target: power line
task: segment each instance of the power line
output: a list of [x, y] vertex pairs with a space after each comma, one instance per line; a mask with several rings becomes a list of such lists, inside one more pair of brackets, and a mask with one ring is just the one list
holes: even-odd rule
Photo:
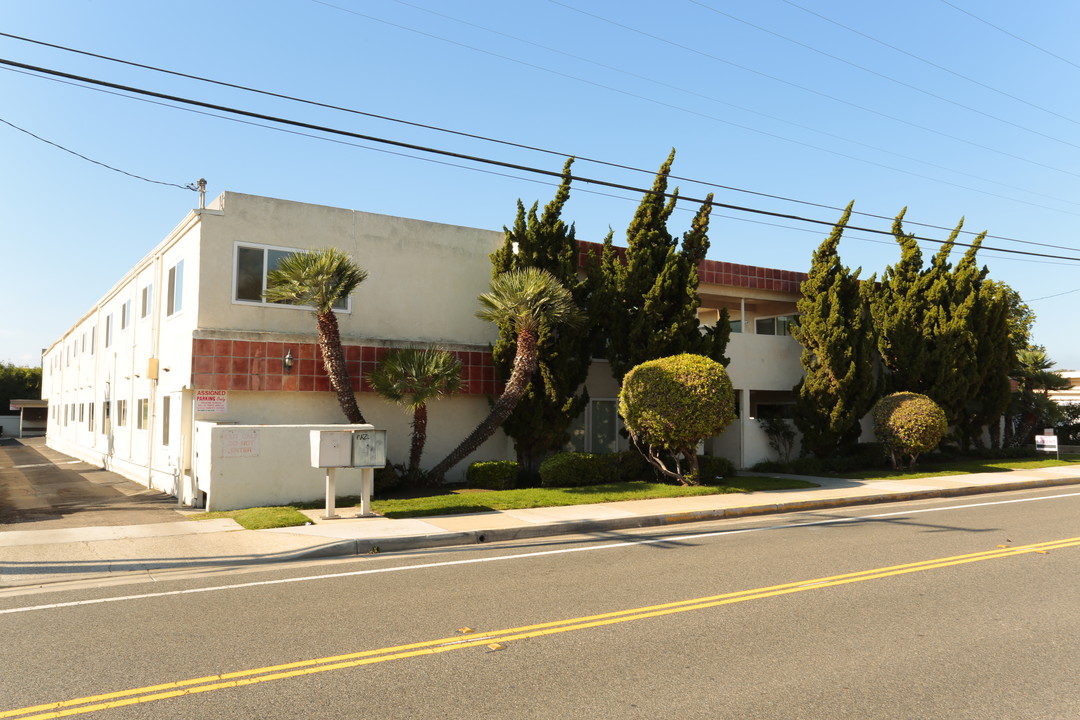
[[5, 119], [0, 118], [0, 122], [16, 130], [26, 134], [38, 140], [82, 159], [110, 170], [130, 177], [150, 183], [164, 185], [182, 189], [196, 191], [197, 187], [193, 184], [182, 185], [174, 183], [150, 179], [112, 166], [88, 157], [52, 141], [48, 140]]
[[[654, 171], [584, 156], [579, 154], [552, 150], [524, 144], [402, 119], [321, 102], [266, 90], [162, 68], [29, 38], [8, 33], [0, 32], [1, 36], [139, 68], [277, 98], [377, 119], [518, 148], [558, 156], [564, 159], [573, 156], [582, 161], [652, 175]], [[843, 208], [757, 191], [671, 174], [670, 179], [692, 182], [707, 187], [716, 188], [841, 212]], [[810, 147], [899, 172], [1012, 201], [1069, 214], [1075, 213], [993, 193], [895, 168], [867, 160], [801, 143]], [[556, 52], [587, 62], [593, 61], [519, 38], [450, 17], [444, 14], [424, 9], [401, 0], [395, 0], [396, 2], [458, 22]], [[1005, 236], [987, 235], [987, 237], [999, 240], [1067, 250], [1080, 251], [1073, 247], [1022, 240]], [[909, 225], [948, 231], [952, 228], [932, 224], [910, 221]], [[861, 211], [853, 211], [857, 215], [890, 221], [892, 217]], [[856, 141], [858, 144], [909, 159], [924, 162], [904, 155]], [[371, 19], [377, 19], [349, 10], [331, 5], [320, 0], [312, 1]], [[978, 176], [931, 163], [925, 163], [934, 167], [974, 177]], [[802, 125], [778, 118], [772, 118], [815, 132], [822, 132]], [[1024, 189], [995, 181], [989, 179], [989, 182], [1028, 192]], [[1050, 198], [1058, 201], [1080, 204], [1060, 198]], [[964, 230], [963, 234], [975, 236], [977, 233]], [[664, 83], [658, 83], [676, 89], [681, 89]], [[745, 128], [758, 132], [763, 132], [753, 128]], [[633, 77], [643, 77], [628, 72]], [[757, 113], [771, 118], [773, 117], [763, 113]], [[834, 137], [841, 137], [826, 133], [822, 133]], [[757, 112], [744, 108], [738, 108], [753, 112]], [[603, 67], [610, 66], [597, 63]]]
[[940, 0], [946, 5], [1015, 39], [1029, 46], [1076, 68], [1080, 70], [1080, 65], [1021, 37], [962, 8], [947, 0]]
[[[0, 58], [1, 64], [63, 78], [218, 111], [310, 130], [349, 137], [411, 150], [555, 178], [563, 178], [563, 173], [524, 165], [385, 138], [255, 112], [87, 77]], [[836, 223], [796, 215], [684, 196], [665, 192], [664, 197], [736, 211], [830, 227]], [[569, 180], [639, 193], [656, 194], [652, 189], [570, 174]], [[1080, 257], [1071, 257], [1004, 248], [987, 247], [986, 249], [1010, 254], [1080, 262]], [[891, 236], [892, 232], [849, 225], [851, 229], [874, 234]], [[912, 235], [917, 240], [942, 244], [946, 241]], [[955, 247], [973, 247], [970, 243], [954, 242]]]
[[745, 71], [866, 112], [990, 152], [1070, 176], [1080, 177], [1080, 173], [1052, 166], [990, 146], [981, 144], [967, 138], [954, 135], [907, 120], [816, 90], [792, 82], [697, 49], [621, 23], [611, 19], [572, 6], [557, 0], [547, 0], [554, 4], [595, 19], [658, 41]]
[[809, 8], [800, 5], [792, 0], [780, 0], [783, 2], [804, 12], [812, 15], [843, 29], [930, 66], [1026, 105], [1054, 116], [1079, 125], [1079, 121], [1014, 95], [927, 59], [835, 20]]
[[901, 86], [955, 106], [1053, 141], [1078, 149], [1079, 145], [1005, 119], [979, 109], [929, 91], [925, 88], [914, 85], [827, 52], [774, 31], [712, 7], [700, 0], [686, 0], [700, 7], [809, 50]]

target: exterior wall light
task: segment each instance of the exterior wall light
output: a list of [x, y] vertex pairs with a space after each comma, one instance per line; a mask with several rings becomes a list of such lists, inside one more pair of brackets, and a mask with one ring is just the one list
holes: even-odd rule
[[294, 359], [290, 347], [287, 352], [283, 359], [283, 366], [286, 373], [291, 373], [294, 363]]

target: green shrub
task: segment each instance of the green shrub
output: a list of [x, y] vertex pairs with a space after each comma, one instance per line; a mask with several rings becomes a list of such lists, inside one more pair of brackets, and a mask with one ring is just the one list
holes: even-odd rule
[[720, 456], [700, 456], [697, 458], [699, 469], [697, 481], [703, 485], [717, 485], [730, 484], [729, 480], [737, 475], [734, 464], [727, 458]]
[[721, 433], [735, 417], [733, 387], [722, 364], [700, 355], [682, 354], [645, 362], [631, 369], [624, 377], [619, 397], [619, 411], [635, 444], [650, 456], [650, 460], [660, 471], [684, 484], [690, 480], [683, 475], [690, 462], [666, 463], [661, 458], [665, 451], [675, 457], [681, 455], [688, 460], [692, 456], [699, 441]]
[[813, 457], [801, 457], [792, 462], [792, 473], [804, 475], [820, 475], [825, 469], [823, 462], [819, 458]]
[[611, 455], [616, 466], [619, 480], [625, 482], [641, 481], [646, 482], [656, 482], [658, 473], [652, 465], [637, 450], [631, 449], [618, 452]]
[[757, 462], [751, 469], [756, 472], [767, 473], [782, 473], [789, 474], [794, 473], [794, 468], [792, 462], [784, 462], [772, 460]]
[[403, 474], [403, 468], [400, 467], [396, 468], [388, 463], [386, 466], [375, 468], [373, 478], [373, 495], [381, 495], [393, 492], [399, 489], [404, 485]]
[[466, 483], [468, 487], [496, 490], [513, 489], [517, 484], [517, 480], [520, 469], [518, 463], [513, 461], [483, 461], [475, 462], [468, 466], [466, 473]]
[[616, 458], [612, 455], [602, 455], [587, 453], [564, 452], [551, 455], [542, 462], [539, 469], [542, 487], [569, 487], [594, 485], [619, 482], [619, 466]]
[[880, 399], [872, 410], [875, 434], [888, 450], [895, 468], [913, 465], [920, 454], [931, 451], [940, 443], [947, 429], [947, 420], [943, 410], [927, 396], [909, 392], [893, 393]]

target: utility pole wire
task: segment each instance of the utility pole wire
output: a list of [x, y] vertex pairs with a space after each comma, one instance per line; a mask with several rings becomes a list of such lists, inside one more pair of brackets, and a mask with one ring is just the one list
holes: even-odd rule
[[[0, 64], [114, 89], [257, 119], [409, 149], [484, 164], [536, 174], [552, 178], [563, 178], [563, 173], [544, 169], [379, 137], [265, 114], [134, 87], [59, 71], [0, 58]], [[569, 180], [639, 193], [658, 194], [666, 198], [679, 199], [697, 204], [708, 202], [709, 206], [832, 227], [836, 222], [819, 220], [796, 215], [683, 196], [668, 192], [658, 193], [651, 189], [570, 174]], [[1010, 249], [986, 247], [985, 249], [1012, 254], [1080, 262], [1080, 258]], [[890, 231], [848, 225], [849, 229], [882, 235], [893, 235]], [[944, 245], [947, 241], [911, 235], [917, 239]], [[953, 242], [954, 247], [972, 247], [971, 243]]]

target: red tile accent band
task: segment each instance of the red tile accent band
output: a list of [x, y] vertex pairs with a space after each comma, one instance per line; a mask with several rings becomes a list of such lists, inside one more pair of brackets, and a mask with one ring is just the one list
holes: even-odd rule
[[[192, 384], [195, 388], [246, 391], [330, 392], [331, 388], [317, 343], [289, 343], [195, 339], [192, 346]], [[503, 384], [497, 381], [490, 353], [486, 351], [453, 351], [461, 363], [463, 380], [461, 394], [474, 395], [495, 395], [502, 392]], [[372, 392], [366, 377], [389, 351], [387, 347], [345, 345], [346, 364], [354, 390]], [[290, 351], [293, 359], [292, 371], [285, 372], [284, 357]]]

